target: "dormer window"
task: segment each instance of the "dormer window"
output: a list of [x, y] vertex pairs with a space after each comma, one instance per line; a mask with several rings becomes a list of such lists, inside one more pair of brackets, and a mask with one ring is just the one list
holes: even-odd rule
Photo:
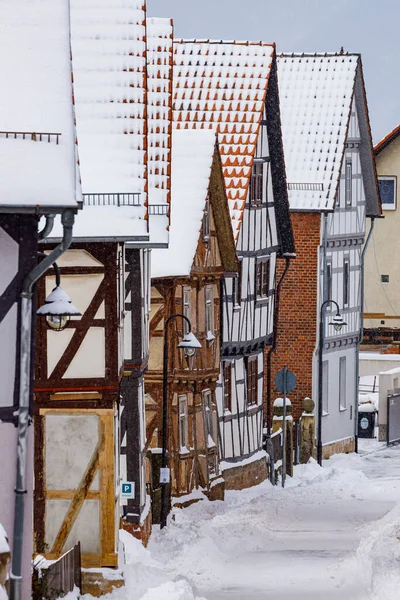
[[250, 206], [259, 206], [262, 204], [263, 196], [263, 169], [264, 161], [255, 161], [253, 164], [250, 181], [249, 194], [249, 200]]
[[208, 241], [210, 237], [210, 202], [209, 195], [207, 195], [204, 211], [203, 220], [203, 237], [204, 241]]

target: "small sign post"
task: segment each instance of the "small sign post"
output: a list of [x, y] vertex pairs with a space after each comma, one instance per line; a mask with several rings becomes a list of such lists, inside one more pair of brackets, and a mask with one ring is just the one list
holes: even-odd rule
[[162, 466], [160, 469], [160, 483], [163, 484], [168, 484], [170, 481], [170, 469], [167, 467], [163, 468]]
[[275, 385], [279, 392], [283, 393], [283, 407], [282, 440], [283, 445], [282, 460], [282, 488], [285, 484], [286, 474], [286, 395], [294, 389], [296, 385], [296, 378], [293, 372], [287, 369], [285, 364], [284, 368], [278, 372], [275, 378]]
[[121, 482], [121, 498], [126, 499], [134, 499], [135, 497], [135, 483], [133, 482]]

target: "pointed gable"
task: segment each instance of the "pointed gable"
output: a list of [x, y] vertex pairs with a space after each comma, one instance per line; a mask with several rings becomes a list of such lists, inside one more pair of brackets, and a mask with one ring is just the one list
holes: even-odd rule
[[214, 129], [218, 134], [219, 147], [234, 236], [237, 241], [245, 204], [253, 160], [256, 151], [257, 139], [264, 108], [270, 70], [275, 54], [275, 46], [271, 44], [242, 42], [215, 42], [207, 40], [196, 40], [192, 41], [176, 40], [174, 44], [174, 127], [181, 129]]
[[282, 128], [290, 206], [291, 209], [321, 210], [333, 208], [347, 133], [354, 90], [354, 86], [359, 55], [292, 55], [278, 56], [278, 75], [282, 122]]

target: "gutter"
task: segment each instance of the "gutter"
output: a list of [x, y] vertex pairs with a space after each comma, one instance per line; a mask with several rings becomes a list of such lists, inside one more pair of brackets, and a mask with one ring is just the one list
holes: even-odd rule
[[[27, 435], [30, 422], [29, 407], [31, 388], [31, 346], [32, 334], [34, 285], [37, 281], [47, 270], [69, 247], [72, 241], [72, 229], [74, 221], [74, 210], [65, 210], [62, 215], [63, 235], [61, 243], [42, 261], [30, 272], [24, 281], [21, 296], [20, 367], [20, 378], [18, 424], [17, 463], [15, 494], [15, 505], [13, 539], [12, 560], [12, 567], [10, 575], [10, 600], [21, 600], [22, 582], [22, 559], [24, 528], [25, 496], [27, 492], [26, 487], [27, 452]], [[47, 221], [44, 229], [39, 235], [47, 234], [51, 223]]]
[[271, 403], [272, 382], [271, 381], [271, 363], [272, 355], [275, 351], [277, 346], [278, 332], [278, 321], [279, 315], [280, 295], [281, 289], [286, 275], [290, 267], [290, 260], [296, 258], [296, 254], [292, 253], [286, 253], [282, 255], [286, 262], [284, 270], [281, 276], [275, 292], [274, 321], [273, 330], [274, 328], [274, 334], [272, 344], [268, 352], [267, 357], [267, 412], [266, 416], [268, 437], [272, 426]]
[[356, 366], [355, 389], [355, 404], [354, 413], [355, 421], [354, 426], [355, 448], [355, 452], [358, 453], [358, 408], [359, 386], [359, 359], [360, 345], [363, 339], [364, 299], [364, 266], [365, 254], [369, 244], [369, 242], [373, 232], [375, 224], [375, 217], [371, 216], [371, 226], [363, 249], [361, 254], [360, 269], [360, 283], [361, 287], [360, 304], [360, 329], [359, 338], [356, 347]]

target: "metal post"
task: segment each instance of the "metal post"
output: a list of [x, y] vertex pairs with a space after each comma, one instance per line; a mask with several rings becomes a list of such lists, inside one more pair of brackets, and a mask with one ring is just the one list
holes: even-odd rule
[[61, 256], [69, 247], [72, 241], [72, 229], [74, 221], [74, 211], [68, 209], [62, 214], [63, 236], [62, 242], [39, 264], [29, 273], [24, 282], [21, 296], [20, 382], [19, 397], [17, 458], [13, 538], [12, 553], [12, 567], [10, 575], [10, 600], [21, 600], [22, 588], [22, 556], [24, 541], [24, 520], [26, 490], [28, 441], [28, 429], [30, 421], [29, 406], [31, 387], [31, 355], [32, 323], [33, 319], [32, 310], [33, 288], [37, 280], [42, 276], [55, 260]]
[[[163, 366], [163, 402], [162, 425], [162, 453], [161, 468], [165, 469], [167, 465], [167, 444], [168, 412], [168, 332], [168, 328], [171, 321], [177, 317], [184, 319], [187, 322], [189, 333], [191, 332], [191, 322], [185, 315], [179, 314], [173, 314], [166, 320], [164, 328]], [[160, 529], [164, 528], [167, 524], [167, 514], [166, 491], [167, 482], [161, 482], [161, 504]]]
[[339, 306], [336, 301], [329, 299], [322, 303], [320, 310], [319, 331], [318, 360], [318, 418], [317, 425], [318, 423], [317, 442], [317, 461], [320, 466], [322, 466], [322, 423], [323, 401], [323, 383], [322, 362], [323, 356], [324, 334], [324, 307], [329, 304], [335, 304], [338, 316], [340, 312]]
[[287, 367], [285, 364], [283, 370], [284, 371], [283, 378], [283, 428], [282, 426], [283, 434], [283, 443], [282, 464], [282, 487], [284, 488], [286, 476], [286, 417], [286, 405], [287, 383]]
[[323, 342], [324, 338], [323, 331], [323, 313], [324, 303], [323, 303], [320, 310], [319, 333], [318, 358], [318, 421], [317, 428], [318, 426], [317, 447], [317, 461], [320, 466], [322, 466], [322, 421], [323, 399], [323, 375], [322, 370], [323, 348]]

